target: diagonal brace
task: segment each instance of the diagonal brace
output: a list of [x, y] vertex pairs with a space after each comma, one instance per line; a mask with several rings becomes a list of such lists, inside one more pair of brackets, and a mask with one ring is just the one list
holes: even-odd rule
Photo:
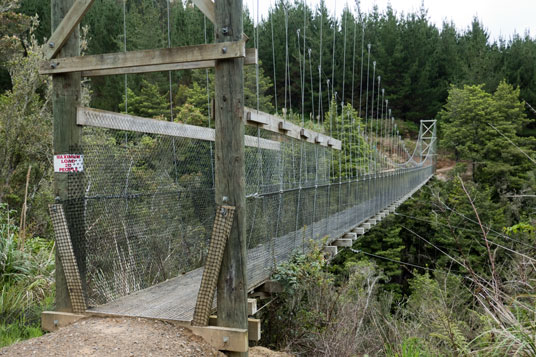
[[86, 309], [86, 304], [82, 285], [82, 281], [74, 253], [70, 234], [64, 210], [62, 204], [51, 204], [49, 207], [50, 213], [55, 235], [56, 248], [65, 274], [69, 295], [71, 301], [72, 311], [75, 313], [84, 313]]
[[213, 304], [225, 248], [230, 235], [233, 222], [233, 218], [235, 210], [235, 206], [220, 206], [216, 212], [215, 221], [213, 226], [213, 230], [200, 288], [198, 295], [192, 323], [193, 326], [207, 326], [212, 308]]
[[49, 60], [56, 57], [62, 48], [83, 18], [94, 2], [94, 0], [76, 0], [56, 29], [48, 41], [44, 50], [45, 58]]

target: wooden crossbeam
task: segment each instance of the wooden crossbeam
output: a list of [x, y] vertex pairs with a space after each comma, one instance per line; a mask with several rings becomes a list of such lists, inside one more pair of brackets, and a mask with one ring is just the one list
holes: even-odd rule
[[192, 62], [228, 59], [246, 57], [246, 52], [245, 47], [246, 37], [238, 41], [234, 41], [200, 45], [161, 49], [146, 50], [104, 54], [96, 55], [61, 58], [43, 62], [40, 67], [40, 74], [52, 74], [121, 68]]
[[[251, 341], [259, 341], [261, 338], [261, 321], [260, 319], [252, 318], [248, 318], [248, 340]], [[212, 314], [209, 318], [208, 322], [208, 326], [216, 326], [217, 324], [217, 316]]]
[[76, 28], [93, 3], [94, 3], [94, 0], [76, 0], [74, 4], [73, 4], [48, 41], [47, 45], [44, 49], [45, 58], [49, 60], [55, 57], [60, 51], [72, 33]]
[[[89, 126], [138, 132], [188, 138], [209, 141], [215, 141], [215, 129], [154, 119], [150, 119], [131, 115], [83, 107], [77, 107], [77, 125]], [[244, 139], [245, 146], [250, 147], [258, 147], [269, 150], [280, 150], [281, 144], [276, 141], [246, 135]]]
[[42, 329], [49, 332], [53, 332], [61, 328], [69, 325], [87, 316], [83, 314], [77, 314], [65, 312], [55, 311], [43, 311], [41, 315], [41, 325]]
[[[130, 74], [145, 73], [167, 71], [187, 70], [191, 69], [214, 68], [216, 63], [215, 59], [206, 61], [201, 61], [181, 63], [177, 63], [154, 65], [107, 69], [85, 71], [81, 72], [83, 77], [92, 77], [112, 75], [123, 74]], [[258, 63], [258, 51], [254, 48], [246, 48], [246, 56], [244, 60], [244, 65], [253, 65]]]
[[351, 247], [352, 245], [352, 239], [346, 238], [340, 238], [330, 243], [334, 246], [341, 247]]
[[247, 352], [249, 347], [248, 344], [248, 329], [233, 328], [217, 326], [205, 326], [201, 327], [197, 326], [188, 326], [186, 327], [192, 331], [192, 333], [201, 337], [215, 348], [219, 350], [238, 352]]
[[257, 126], [269, 131], [283, 134], [296, 139], [323, 146], [329, 146], [337, 150], [341, 150], [342, 146], [342, 142], [341, 141], [320, 133], [315, 132], [311, 130], [305, 129], [300, 126], [284, 120], [280, 117], [246, 107], [245, 109], [247, 124]]

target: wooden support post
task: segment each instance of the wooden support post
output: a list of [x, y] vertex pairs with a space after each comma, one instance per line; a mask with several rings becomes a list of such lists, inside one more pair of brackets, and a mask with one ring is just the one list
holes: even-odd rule
[[255, 314], [256, 314], [257, 310], [257, 300], [253, 298], [248, 298], [248, 315], [251, 316]]
[[354, 240], [358, 239], [357, 238], [357, 234], [353, 232], [349, 232], [347, 233], [342, 237], [344, 238], [348, 238]]
[[[218, 326], [243, 329], [248, 329], [247, 304], [247, 255], [245, 229], [245, 194], [244, 103], [243, 58], [217, 60], [215, 68], [215, 130], [216, 134], [215, 143], [215, 200], [218, 205], [226, 204], [236, 207], [231, 234], [226, 246], [218, 283], [217, 300], [217, 322]], [[217, 43], [228, 41], [238, 41], [242, 38], [243, 28], [242, 14], [243, 8], [242, 0], [218, 0], [215, 4], [215, 39]], [[248, 353], [229, 352], [233, 356], [247, 356]]]
[[334, 246], [341, 247], [351, 247], [353, 243], [353, 240], [349, 238], [340, 238], [330, 243]]
[[352, 231], [358, 235], [364, 235], [365, 233], [365, 229], [362, 227], [357, 227], [353, 229], [354, 230]]
[[332, 258], [338, 254], [338, 247], [336, 246], [324, 246], [323, 248], [323, 252], [331, 258]]
[[[81, 130], [76, 124], [76, 110], [80, 97], [81, 88], [80, 83], [80, 73], [53, 75], [53, 91], [52, 96], [54, 131], [54, 154], [67, 154], [80, 143]], [[72, 312], [72, 308], [62, 265], [56, 253], [56, 268], [55, 272], [56, 282], [56, 311]], [[51, 0], [51, 10], [52, 32], [56, 29], [73, 4], [75, 0]], [[58, 57], [78, 56], [80, 52], [79, 47], [79, 26], [76, 27], [58, 54]], [[55, 197], [63, 201], [68, 198], [68, 173], [54, 173], [54, 191]], [[75, 254], [80, 253], [80, 249], [75, 249]]]

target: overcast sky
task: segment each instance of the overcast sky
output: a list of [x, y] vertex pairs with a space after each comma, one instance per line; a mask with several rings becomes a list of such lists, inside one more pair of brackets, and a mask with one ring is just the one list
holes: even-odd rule
[[[470, 24], [474, 16], [478, 17], [483, 23], [489, 34], [491, 40], [496, 40], [501, 36], [507, 40], [516, 32], [524, 36], [526, 30], [530, 30], [531, 37], [536, 38], [536, 0], [424, 0], [424, 4], [428, 11], [428, 15], [431, 21], [440, 27], [444, 19], [453, 21], [459, 30], [465, 30]], [[361, 0], [361, 7], [363, 12], [370, 12], [374, 5], [378, 5], [379, 9], [383, 12], [389, 2], [397, 13], [415, 11], [419, 9], [422, 0]], [[253, 16], [257, 11], [257, 3], [259, 3], [261, 17], [266, 15], [271, 4], [275, 4], [275, 0], [244, 0], [244, 4], [249, 7]], [[347, 2], [351, 8], [355, 10], [355, 0], [326, 0], [327, 5], [331, 12], [336, 11], [339, 17], [344, 6]], [[304, 0], [311, 6], [316, 6], [320, 0]]]

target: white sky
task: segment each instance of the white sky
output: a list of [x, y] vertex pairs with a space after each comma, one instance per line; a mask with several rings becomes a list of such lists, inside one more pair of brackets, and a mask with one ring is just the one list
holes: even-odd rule
[[[444, 19], [453, 21], [459, 30], [464, 30], [468, 28], [474, 16], [478, 17], [488, 31], [491, 40], [497, 40], [500, 36], [509, 40], [514, 33], [524, 35], [526, 30], [529, 30], [532, 38], [536, 38], [536, 0], [424, 0], [424, 4], [428, 11], [428, 15], [431, 21], [440, 27]], [[389, 1], [397, 14], [417, 11], [420, 7], [422, 0], [361, 0], [361, 7], [363, 12], [370, 12], [374, 5], [378, 5], [380, 11], [384, 12]], [[271, 5], [275, 3], [275, 0], [244, 0], [244, 4], [248, 7], [255, 19], [257, 11], [257, 3], [259, 3], [261, 17], [266, 16]], [[336, 11], [339, 17], [345, 4], [348, 3], [351, 9], [355, 9], [355, 0], [326, 0], [327, 5], [331, 12]], [[309, 6], [316, 7], [320, 0], [305, 0]]]

